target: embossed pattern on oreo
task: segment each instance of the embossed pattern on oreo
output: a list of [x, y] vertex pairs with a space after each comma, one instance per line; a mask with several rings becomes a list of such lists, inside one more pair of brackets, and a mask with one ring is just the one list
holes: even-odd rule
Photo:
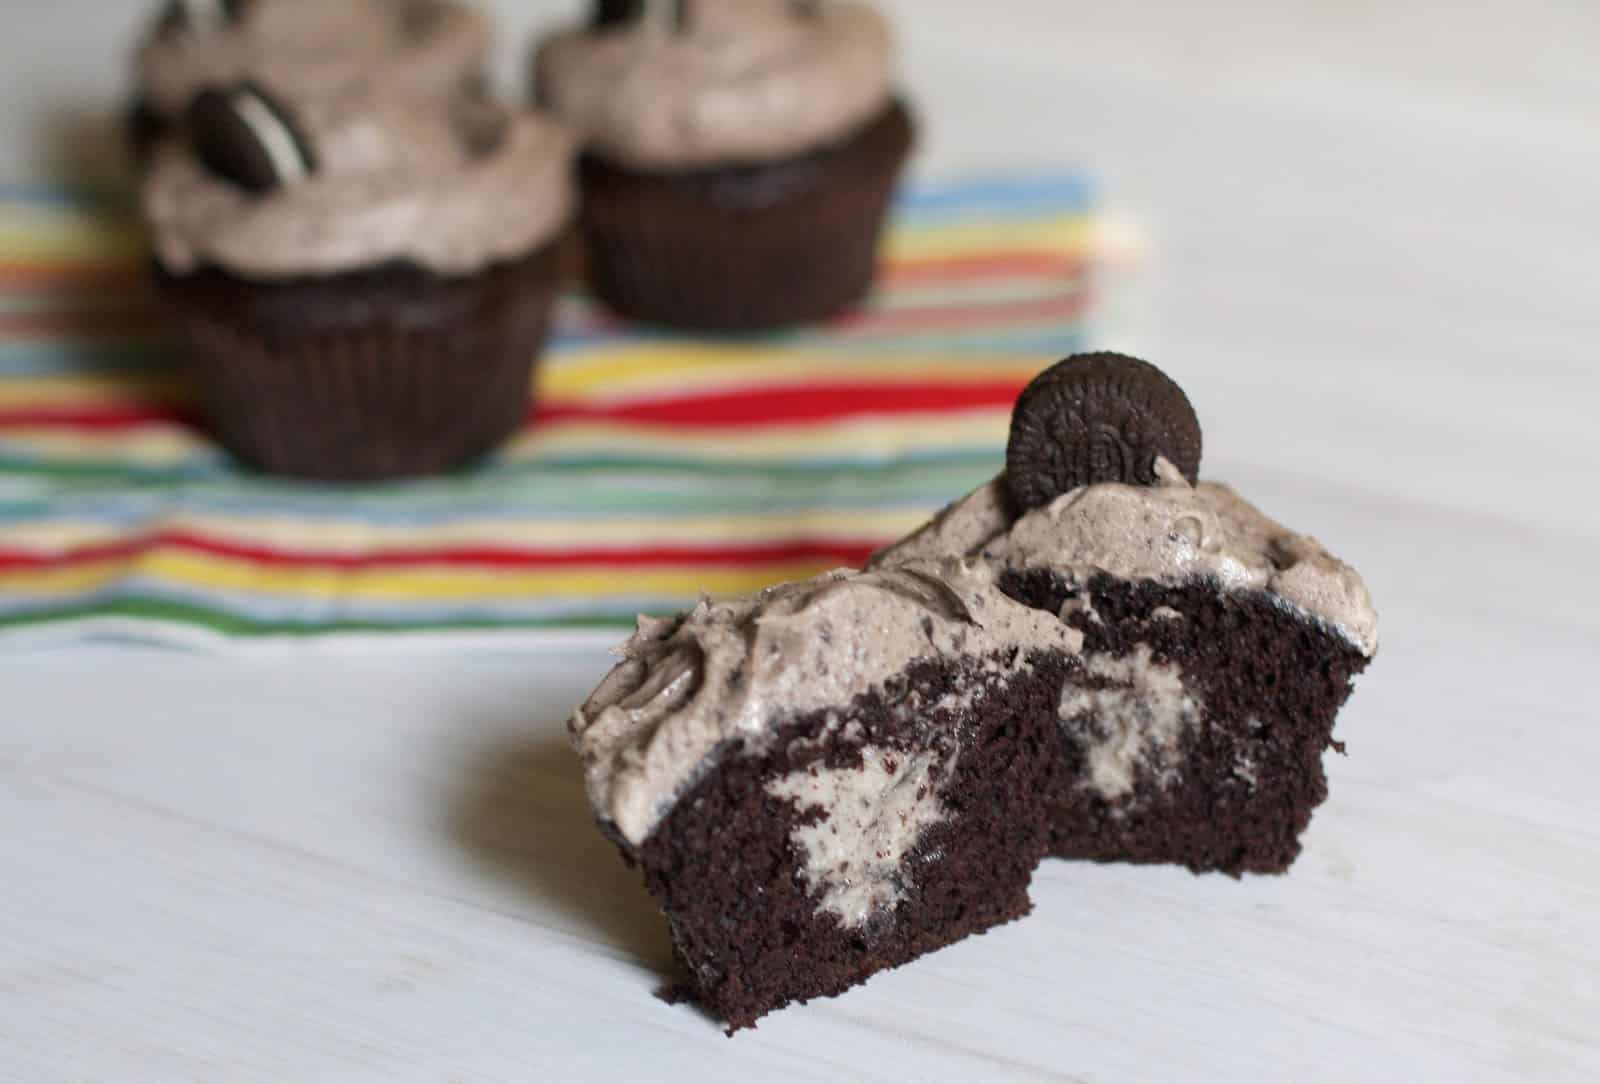
[[287, 109], [260, 87], [248, 82], [226, 89], [211, 88], [197, 95], [188, 112], [188, 128], [198, 157], [215, 173], [258, 195], [304, 179], [316, 170], [316, 161], [308, 141], [303, 137]]
[[1197, 480], [1202, 448], [1201, 426], [1184, 391], [1156, 367], [1141, 360], [1114, 353], [1093, 353], [1068, 358], [1040, 374], [1022, 393], [1015, 407], [1007, 453], [1007, 487], [1018, 512], [1046, 505], [1062, 494], [1085, 485], [1113, 482], [1143, 485], [1156, 484], [1156, 458], [1167, 458], [1191, 483]]

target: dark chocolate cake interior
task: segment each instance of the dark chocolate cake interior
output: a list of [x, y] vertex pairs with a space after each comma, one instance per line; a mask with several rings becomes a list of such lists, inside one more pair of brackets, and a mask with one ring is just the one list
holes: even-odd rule
[[[813, 713], [781, 726], [771, 752], [747, 757], [727, 749], [720, 766], [687, 793], [635, 857], [668, 921], [676, 957], [701, 1002], [736, 1030], [789, 1003], [840, 993], [875, 973], [1029, 912], [1028, 881], [1049, 843], [1043, 795], [1055, 760], [1054, 702], [1065, 674], [1063, 659], [1042, 657], [1003, 687], [987, 683], [979, 666], [947, 660], [922, 662], [878, 692], [860, 697], [844, 711]], [[866, 761], [900, 770], [902, 761], [930, 762], [918, 789], [937, 790], [938, 816], [887, 876], [861, 871], [880, 903], [853, 926], [825, 904], [825, 894], [796, 874], [806, 863], [792, 837], [798, 823], [827, 827], [824, 809], [772, 793], [774, 781], [867, 771]], [[967, 690], [977, 690], [968, 707], [932, 707]], [[861, 823], [839, 823], [832, 831], [863, 834]], [[859, 862], [858, 850], [847, 843], [840, 849]], [[835, 808], [835, 817], [848, 822], [848, 810]]]

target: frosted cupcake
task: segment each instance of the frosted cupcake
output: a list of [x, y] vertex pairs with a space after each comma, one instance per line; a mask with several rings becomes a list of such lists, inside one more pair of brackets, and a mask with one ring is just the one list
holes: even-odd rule
[[440, 472], [487, 452], [517, 427], [527, 413], [532, 366], [543, 340], [558, 281], [557, 250], [571, 215], [571, 139], [563, 128], [531, 111], [513, 112], [480, 101], [350, 93], [324, 98], [243, 84], [202, 93], [188, 112], [187, 138], [162, 144], [144, 181], [143, 206], [154, 236], [157, 280], [219, 439], [242, 459], [270, 472], [325, 479], [370, 479]]
[[130, 126], [133, 141], [141, 156], [180, 117], [201, 89], [251, 79], [313, 95], [343, 92], [354, 82], [371, 82], [421, 94], [453, 95], [481, 81], [490, 40], [488, 21], [477, 11], [453, 0], [171, 0], [139, 50], [136, 63], [138, 90]]
[[895, 184], [914, 141], [912, 117], [893, 91], [892, 39], [884, 20], [862, 4], [830, 0], [683, 0], [600, 4], [593, 25], [549, 38], [535, 57], [535, 81], [540, 101], [575, 128], [587, 146], [581, 161], [582, 219], [594, 292], [618, 311], [634, 318], [706, 331], [758, 329], [825, 318], [861, 301], [874, 281], [878, 244]]

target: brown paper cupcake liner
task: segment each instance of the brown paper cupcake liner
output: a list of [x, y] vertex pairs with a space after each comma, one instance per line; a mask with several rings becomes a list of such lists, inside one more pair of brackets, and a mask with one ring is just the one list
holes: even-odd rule
[[158, 286], [199, 391], [203, 409], [216, 438], [245, 463], [271, 473], [328, 481], [363, 481], [436, 474], [462, 465], [492, 450], [520, 426], [530, 406], [533, 366], [545, 339], [558, 281], [560, 242], [553, 242], [526, 259], [467, 276], [446, 278], [412, 267], [389, 267], [340, 275], [270, 283], [247, 281], [213, 269], [179, 277], [157, 269]]
[[590, 155], [581, 160], [583, 199], [581, 221], [588, 252], [591, 289], [612, 309], [634, 319], [693, 330], [742, 332], [822, 320], [852, 307], [869, 293], [876, 276], [879, 244], [898, 177], [914, 143], [914, 124], [905, 104], [897, 102], [845, 143], [783, 162], [679, 174], [651, 174], [624, 169]]

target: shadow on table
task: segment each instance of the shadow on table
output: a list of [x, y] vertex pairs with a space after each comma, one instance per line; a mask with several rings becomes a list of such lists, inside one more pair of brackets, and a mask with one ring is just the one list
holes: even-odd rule
[[503, 742], [483, 755], [471, 773], [465, 795], [454, 812], [453, 829], [457, 841], [502, 879], [514, 884], [545, 907], [558, 912], [566, 928], [586, 931], [656, 972], [666, 983], [672, 980], [672, 959], [664, 920], [643, 887], [638, 871], [627, 868], [613, 845], [595, 828], [576, 757], [563, 739], [535, 738]]

